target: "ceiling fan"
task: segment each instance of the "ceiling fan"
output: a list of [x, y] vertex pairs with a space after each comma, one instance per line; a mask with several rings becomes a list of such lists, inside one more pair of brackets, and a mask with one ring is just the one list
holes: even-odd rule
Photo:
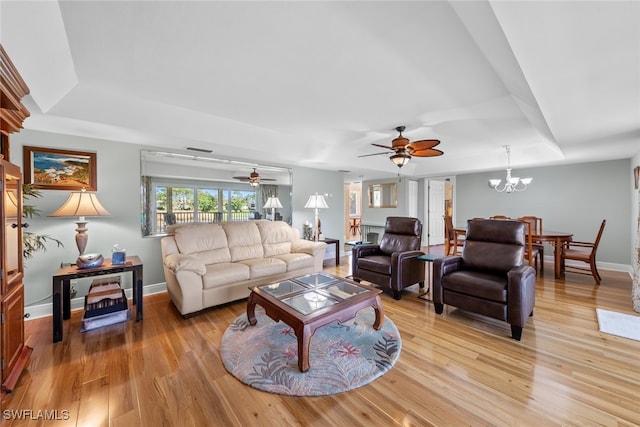
[[249, 176], [234, 176], [233, 179], [237, 179], [238, 180], [247, 182], [253, 187], [258, 187], [260, 184], [261, 180], [264, 181], [276, 181], [276, 179], [266, 178], [260, 178], [259, 174], [257, 173], [256, 168], [253, 168], [253, 172], [251, 172]]
[[[388, 146], [372, 143], [372, 145], [394, 151], [394, 154], [389, 157], [391, 161], [400, 168], [407, 164], [412, 157], [433, 157], [445, 154], [440, 150], [432, 148], [438, 145], [441, 141], [434, 139], [422, 140], [411, 142], [401, 134], [405, 130], [405, 126], [399, 126], [394, 129], [400, 134], [392, 140], [392, 146]], [[364, 157], [385, 154], [389, 152], [381, 152], [372, 154], [357, 156]]]

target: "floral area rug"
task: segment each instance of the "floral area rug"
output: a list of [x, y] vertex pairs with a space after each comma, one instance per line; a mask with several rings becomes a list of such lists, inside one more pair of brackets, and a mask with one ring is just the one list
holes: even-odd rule
[[372, 326], [376, 316], [372, 307], [361, 310], [354, 319], [341, 324], [336, 322], [319, 328], [311, 338], [310, 351], [310, 369], [304, 373], [298, 370], [297, 339], [292, 328], [281, 322], [276, 323], [258, 306], [256, 310], [257, 325], [250, 326], [245, 315], [239, 316], [224, 333], [221, 344], [221, 354], [226, 369], [242, 382], [254, 388], [278, 394], [300, 396], [316, 396], [340, 393], [362, 386], [374, 380], [390, 370], [399, 356], [401, 345], [399, 331], [387, 316], [382, 327], [378, 332]]

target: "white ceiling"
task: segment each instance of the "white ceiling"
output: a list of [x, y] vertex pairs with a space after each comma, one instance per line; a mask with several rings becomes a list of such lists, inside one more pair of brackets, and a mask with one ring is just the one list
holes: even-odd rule
[[373, 142], [389, 145], [398, 125], [406, 125], [408, 139], [440, 139], [444, 157], [412, 159], [402, 170], [402, 175], [431, 176], [506, 168], [505, 145], [511, 145], [512, 166], [519, 167], [630, 158], [640, 151], [640, 2], [632, 1], [373, 1], [284, 1], [193, 1], [2, 1], [0, 5], [1, 41], [32, 91], [25, 102], [33, 115], [24, 123], [27, 128], [179, 149], [189, 146], [214, 150], [215, 155], [283, 165], [296, 165], [332, 170], [348, 170], [344, 180], [371, 179], [398, 173], [386, 156], [357, 157], [383, 151], [369, 144]]

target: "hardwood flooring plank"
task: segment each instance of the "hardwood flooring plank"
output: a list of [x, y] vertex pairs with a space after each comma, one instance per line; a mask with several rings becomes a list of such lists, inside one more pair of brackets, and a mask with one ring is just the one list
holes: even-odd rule
[[[420, 291], [416, 285], [406, 290], [399, 301], [384, 293], [382, 299], [386, 316], [398, 326], [403, 342], [401, 354], [392, 370], [372, 383], [346, 393], [321, 397], [288, 397], [264, 392], [244, 385], [225, 370], [220, 355], [220, 341], [228, 325], [246, 310], [246, 300], [217, 307], [188, 319], [182, 319], [166, 293], [146, 296], [144, 322], [131, 321], [80, 334], [82, 311], [73, 312], [71, 319], [64, 322], [64, 342], [51, 344], [51, 318], [29, 320], [24, 324], [27, 341], [34, 349], [30, 365], [5, 403], [7, 410], [68, 410], [70, 419], [55, 421], [55, 426], [104, 425], [178, 426], [199, 425], [242, 426], [324, 426], [328, 425], [399, 426], [460, 426], [569, 425], [640, 426], [639, 398], [640, 394], [640, 342], [600, 333], [595, 308], [601, 308], [636, 315], [630, 308], [631, 279], [626, 273], [602, 270], [603, 281], [599, 287], [586, 277], [567, 274], [564, 279], [554, 280], [551, 264], [536, 282], [536, 307], [523, 332], [522, 342], [512, 340], [506, 323], [446, 306], [444, 315], [435, 315], [432, 303], [418, 298]], [[350, 274], [350, 257], [343, 257], [342, 265], [325, 267], [326, 272], [343, 276]], [[49, 424], [36, 420], [2, 420], [8, 426], [40, 426]]]

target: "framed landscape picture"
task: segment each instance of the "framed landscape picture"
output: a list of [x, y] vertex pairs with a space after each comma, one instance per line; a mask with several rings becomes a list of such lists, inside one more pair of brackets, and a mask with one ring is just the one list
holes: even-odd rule
[[96, 153], [58, 149], [24, 146], [23, 150], [24, 178], [26, 184], [34, 184], [37, 188], [57, 190], [78, 190], [97, 191]]

